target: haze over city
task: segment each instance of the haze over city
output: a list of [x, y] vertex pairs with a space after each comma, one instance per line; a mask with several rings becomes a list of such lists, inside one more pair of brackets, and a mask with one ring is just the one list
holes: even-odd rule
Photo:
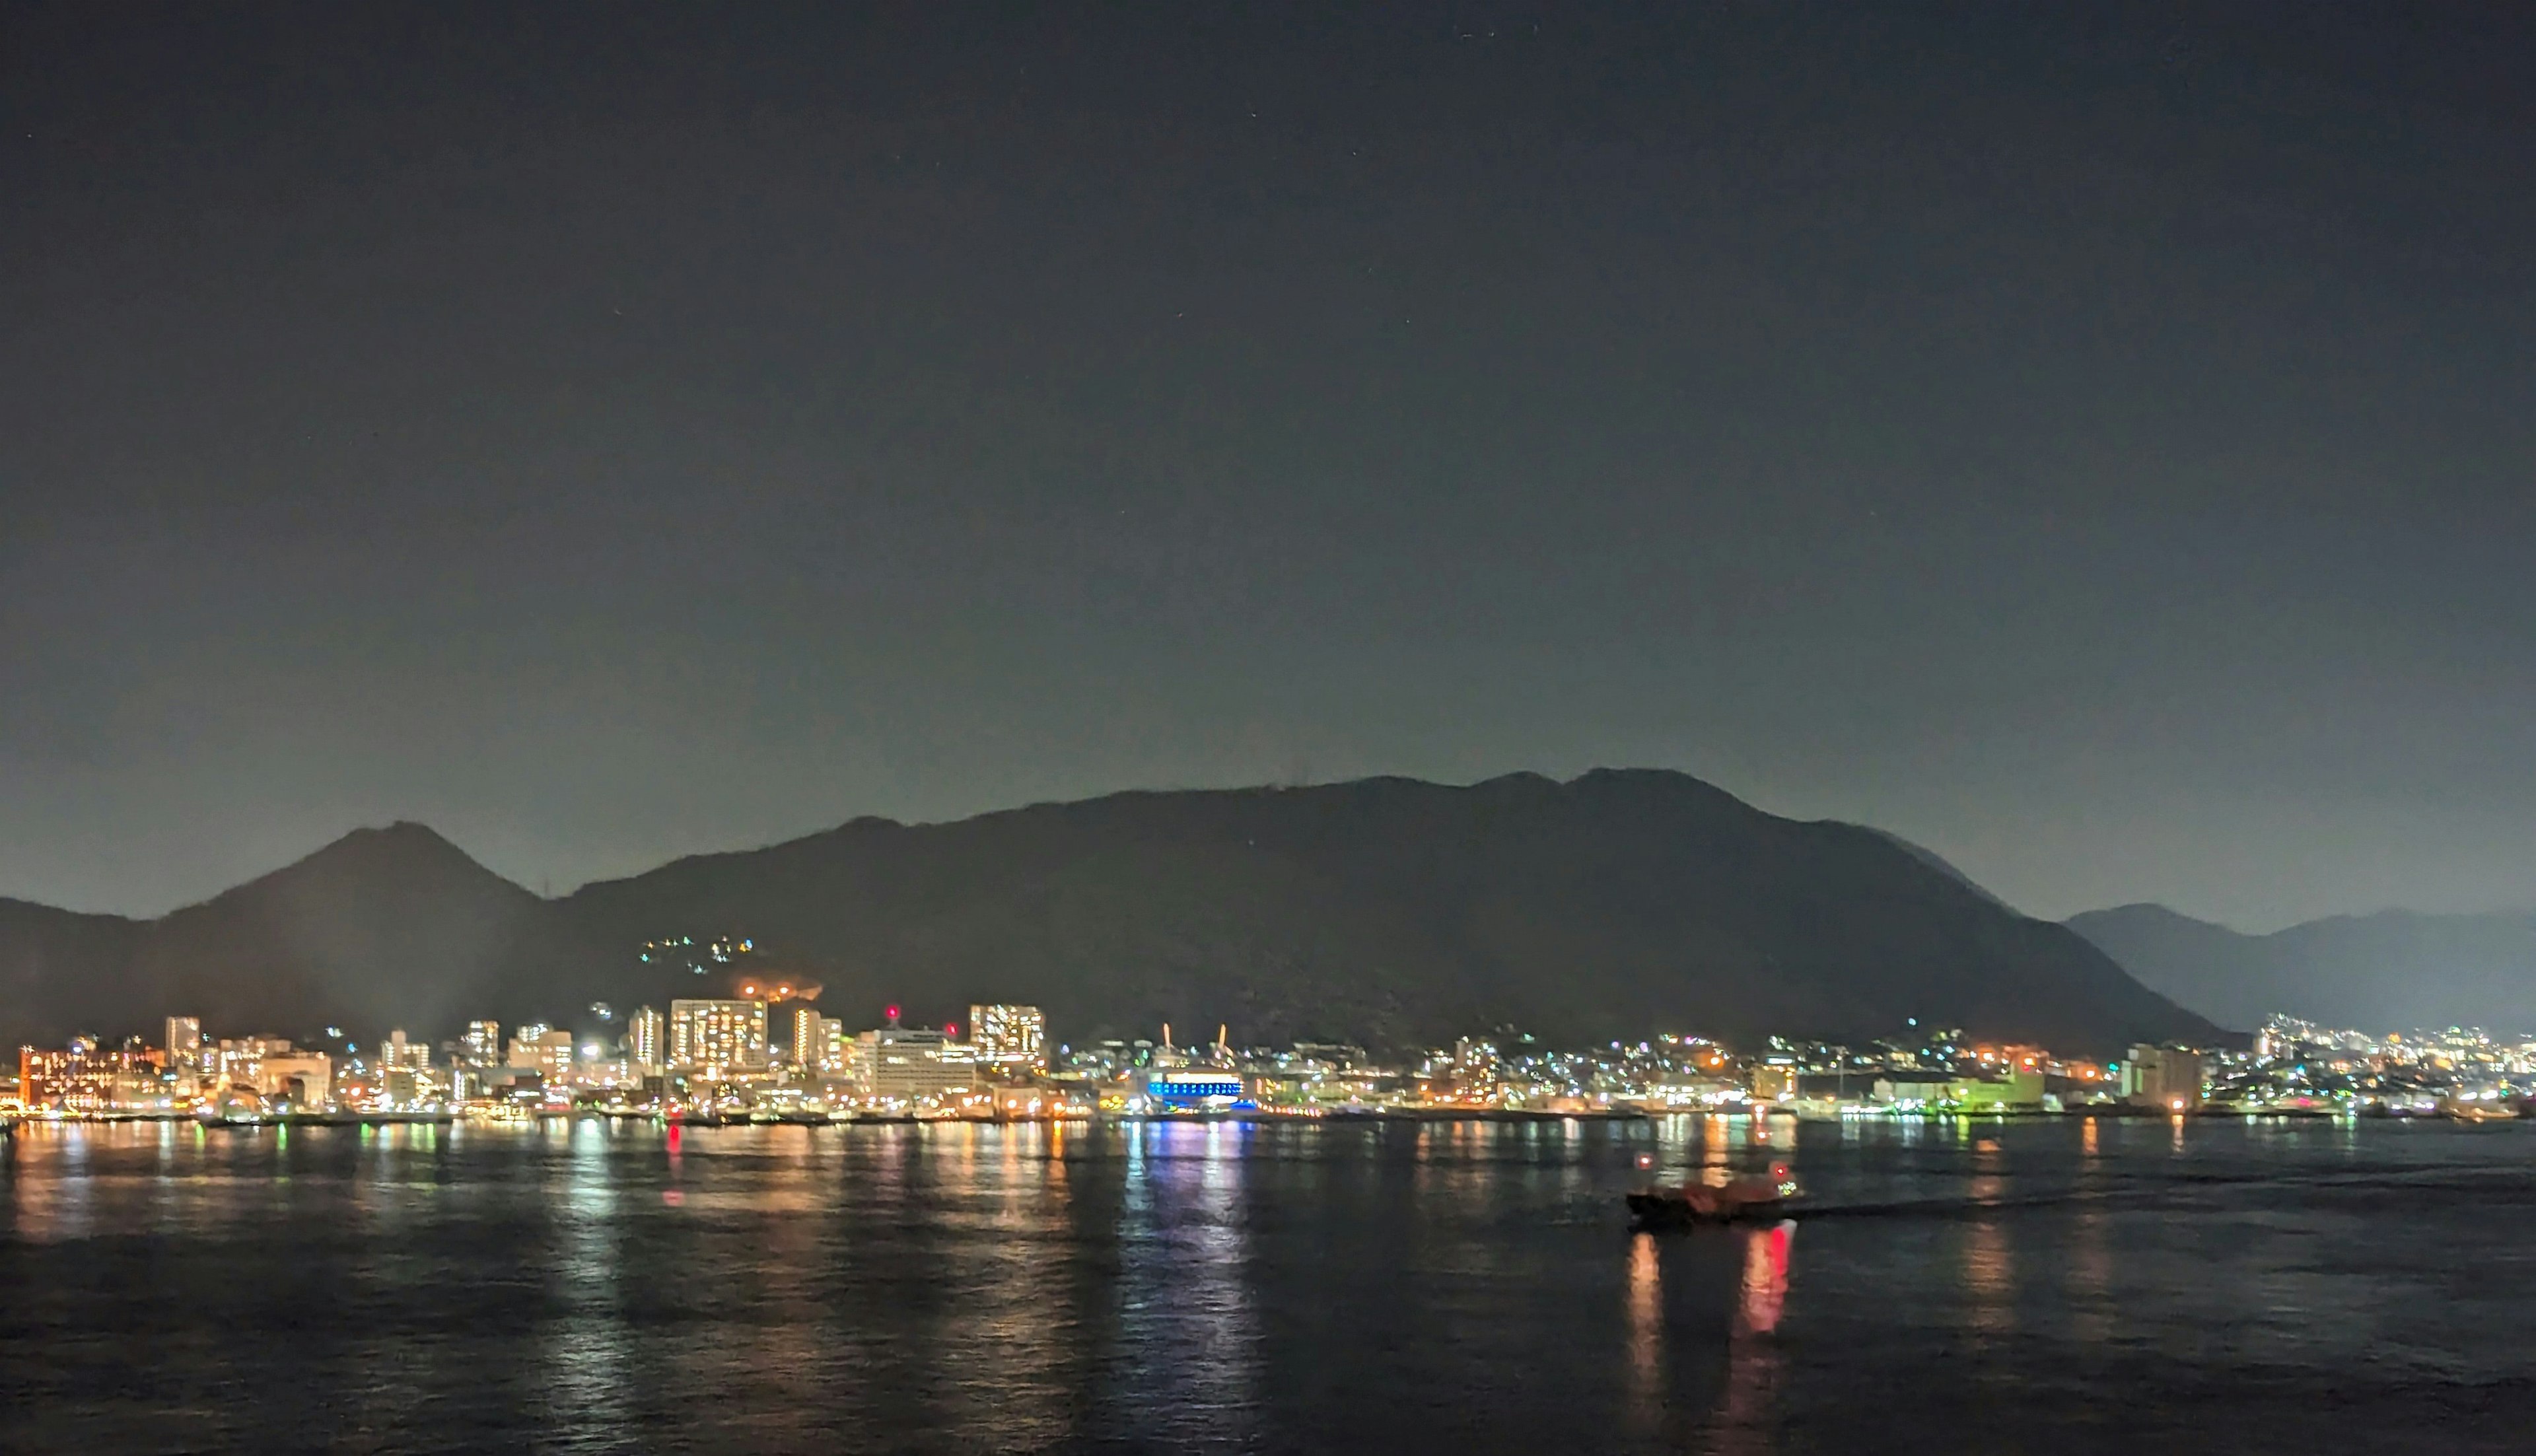
[[785, 8], [254, 7], [164, 12], [24, 4], [0, 21], [0, 187], [23, 225], [0, 230], [1, 896], [151, 916], [259, 874], [362, 824], [424, 820], [517, 882], [556, 892], [697, 851], [761, 845], [870, 813], [926, 821], [1125, 788], [1679, 767], [1783, 814], [1872, 823], [1933, 848], [2022, 910], [2048, 917], [2144, 899], [2256, 930], [2342, 911], [2527, 909], [2536, 845], [2536, 589], [2531, 540], [2531, 19], [2515, 8], [1453, 8], [1049, 12]]

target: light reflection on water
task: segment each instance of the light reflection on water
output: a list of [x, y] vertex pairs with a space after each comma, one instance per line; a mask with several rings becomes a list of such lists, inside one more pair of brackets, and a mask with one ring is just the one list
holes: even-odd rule
[[2015, 1327], [2016, 1272], [2011, 1218], [1999, 1207], [2008, 1189], [1999, 1139], [1982, 1135], [1973, 1141], [1973, 1173], [1967, 1192], [1977, 1213], [1965, 1223], [1962, 1255], [1962, 1286], [1969, 1296], [1965, 1311], [1967, 1324], [1982, 1337], [2000, 1338], [2010, 1335]]
[[1722, 1392], [1702, 1449], [1717, 1456], [1766, 1456], [1777, 1449], [1777, 1394], [1782, 1372], [1780, 1349], [1775, 1338], [1790, 1284], [1794, 1224], [1782, 1223], [1771, 1226], [1739, 1228], [1730, 1233], [1741, 1246], [1742, 1266], [1739, 1293]]
[[[638, 1429], [633, 1396], [634, 1349], [620, 1287], [623, 1270], [614, 1238], [619, 1199], [628, 1194], [614, 1174], [607, 1125], [595, 1118], [572, 1123], [566, 1137], [568, 1151], [548, 1188], [558, 1214], [558, 1243], [553, 1271], [553, 1292], [560, 1313], [546, 1324], [541, 1343], [548, 1386], [558, 1394], [555, 1410], [568, 1418], [568, 1425], [544, 1432], [550, 1441], [559, 1438], [603, 1449], [633, 1439]], [[554, 1123], [540, 1129], [552, 1137]]]
[[1116, 1337], [1106, 1361], [1120, 1377], [1110, 1389], [1115, 1437], [1154, 1444], [1236, 1447], [1248, 1442], [1255, 1425], [1257, 1333], [1251, 1309], [1245, 1207], [1241, 1198], [1248, 1127], [1242, 1123], [1147, 1123], [1126, 1131], [1125, 1186], [1116, 1230], [1119, 1262]]
[[1631, 1236], [1627, 1281], [1628, 1353], [1632, 1414], [1641, 1429], [1652, 1430], [1660, 1424], [1663, 1393], [1662, 1371], [1664, 1317], [1661, 1260], [1657, 1234], [1641, 1231]]
[[1054, 1446], [1072, 1430], [1079, 1323], [1072, 1290], [1048, 1249], [1062, 1241], [1072, 1211], [1063, 1175], [1061, 1139], [1043, 1126], [1017, 1125], [977, 1130], [981, 1157], [992, 1157], [992, 1171], [974, 1179], [979, 1208], [972, 1221], [979, 1234], [959, 1267], [945, 1270], [945, 1282], [962, 1292], [946, 1334], [946, 1347], [969, 1352], [965, 1394], [942, 1413], [946, 1432], [961, 1449], [1031, 1450]]
[[[1530, 1122], [668, 1129], [633, 1124], [211, 1130], [178, 1125], [29, 1126], [0, 1158], [0, 1449], [128, 1450], [330, 1444], [348, 1450], [1638, 1450], [1760, 1453], [1892, 1448], [1896, 1432], [1980, 1431], [1984, 1449], [2084, 1452], [2189, 1434], [2226, 1450], [2307, 1450], [2325, 1438], [2394, 1440], [2435, 1414], [2455, 1450], [2505, 1449], [2532, 1411], [2503, 1330], [2536, 1298], [2536, 1262], [2515, 1232], [2536, 1208], [2536, 1129], [2103, 1120], [1816, 1125], [1680, 1116], [1646, 1124]], [[1787, 1159], [1823, 1210], [1798, 1224], [1633, 1235], [1617, 1207], [1645, 1153], [1665, 1176], [1722, 1176]]]

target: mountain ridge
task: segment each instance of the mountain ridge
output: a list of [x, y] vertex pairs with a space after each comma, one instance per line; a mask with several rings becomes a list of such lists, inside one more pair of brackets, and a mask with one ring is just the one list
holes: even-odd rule
[[660, 934], [747, 936], [760, 963], [826, 983], [831, 1013], [875, 1020], [884, 1002], [947, 1021], [973, 1000], [1030, 1000], [1047, 1006], [1061, 1036], [1151, 1035], [1157, 1023], [1235, 1024], [1250, 1040], [1331, 1037], [1417, 1045], [1508, 1021], [1570, 1042], [1675, 1030], [1723, 1035], [1898, 1035], [1907, 1016], [2101, 1052], [2138, 1036], [2209, 1039], [2214, 1027], [2151, 992], [2068, 928], [2022, 917], [1881, 830], [1769, 815], [1712, 785], [1672, 771], [1602, 769], [1560, 783], [1532, 773], [1456, 787], [1395, 777], [1322, 786], [1129, 791], [918, 825], [866, 816], [772, 846], [692, 855], [545, 900], [485, 868], [427, 826], [406, 822], [354, 831], [291, 864], [129, 931], [74, 935], [34, 973], [0, 962], [30, 991], [31, 1030], [156, 1030], [156, 1016], [180, 1011], [227, 1033], [339, 1025], [441, 1037], [473, 1015], [580, 1024], [588, 1006], [728, 992], [737, 969], [700, 975], [636, 961], [635, 948]]
[[2324, 917], [2264, 933], [2243, 932], [2145, 901], [2082, 914], [2064, 921], [2151, 988], [2215, 1019], [2248, 1027], [2276, 1012], [2329, 1025], [2378, 1032], [2472, 1024], [2506, 1033], [2536, 1031], [2536, 913], [2437, 914], [2396, 909]]

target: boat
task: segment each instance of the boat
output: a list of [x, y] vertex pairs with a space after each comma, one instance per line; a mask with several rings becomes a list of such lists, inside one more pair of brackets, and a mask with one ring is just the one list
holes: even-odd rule
[[249, 1087], [232, 1084], [222, 1088], [195, 1108], [192, 1114], [196, 1122], [204, 1126], [240, 1126], [260, 1124], [267, 1119], [269, 1110], [261, 1095]]
[[1626, 1194], [1627, 1205], [1635, 1221], [1642, 1227], [1674, 1227], [1781, 1217], [1803, 1194], [1787, 1164], [1773, 1164], [1766, 1177], [1748, 1176], [1718, 1185], [1684, 1184], [1671, 1187], [1653, 1186]]

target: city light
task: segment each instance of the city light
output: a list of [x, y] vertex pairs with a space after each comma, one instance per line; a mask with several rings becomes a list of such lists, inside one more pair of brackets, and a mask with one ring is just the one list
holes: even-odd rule
[[2142, 1110], [2169, 1115], [2516, 1117], [2536, 1091], [2536, 1043], [2506, 1044], [2473, 1028], [2373, 1037], [2274, 1017], [2244, 1050], [2134, 1045], [2120, 1062], [2060, 1058], [2040, 1045], [1969, 1045], [1959, 1031], [1930, 1030], [1855, 1045], [1770, 1039], [1747, 1051], [1679, 1033], [1561, 1048], [1512, 1031], [1462, 1038], [1449, 1046], [1385, 1056], [1334, 1042], [1236, 1047], [1225, 1027], [1211, 1045], [1180, 1046], [1163, 1027], [1155, 1038], [1051, 1044], [1041, 1007], [983, 1003], [937, 1030], [906, 1026], [895, 1003], [882, 1026], [859, 1031], [795, 999], [777, 1042], [768, 997], [815, 991], [806, 982], [750, 981], [737, 998], [682, 998], [604, 1019], [613, 1036], [528, 1023], [504, 1039], [499, 1023], [478, 1019], [437, 1049], [395, 1027], [364, 1055], [353, 1042], [333, 1052], [271, 1037], [207, 1036], [199, 1018], [167, 1017], [160, 1044], [77, 1037], [61, 1049], [22, 1048], [14, 1087], [0, 1086], [0, 1113], [55, 1119], [179, 1117], [247, 1125], [306, 1118], [632, 1116], [686, 1122], [832, 1122], [861, 1119], [1293, 1116], [1446, 1112], [1461, 1115], [1634, 1117], [1687, 1112], [1755, 1118], [1754, 1142], [1770, 1139], [1760, 1117], [2001, 1117]]

